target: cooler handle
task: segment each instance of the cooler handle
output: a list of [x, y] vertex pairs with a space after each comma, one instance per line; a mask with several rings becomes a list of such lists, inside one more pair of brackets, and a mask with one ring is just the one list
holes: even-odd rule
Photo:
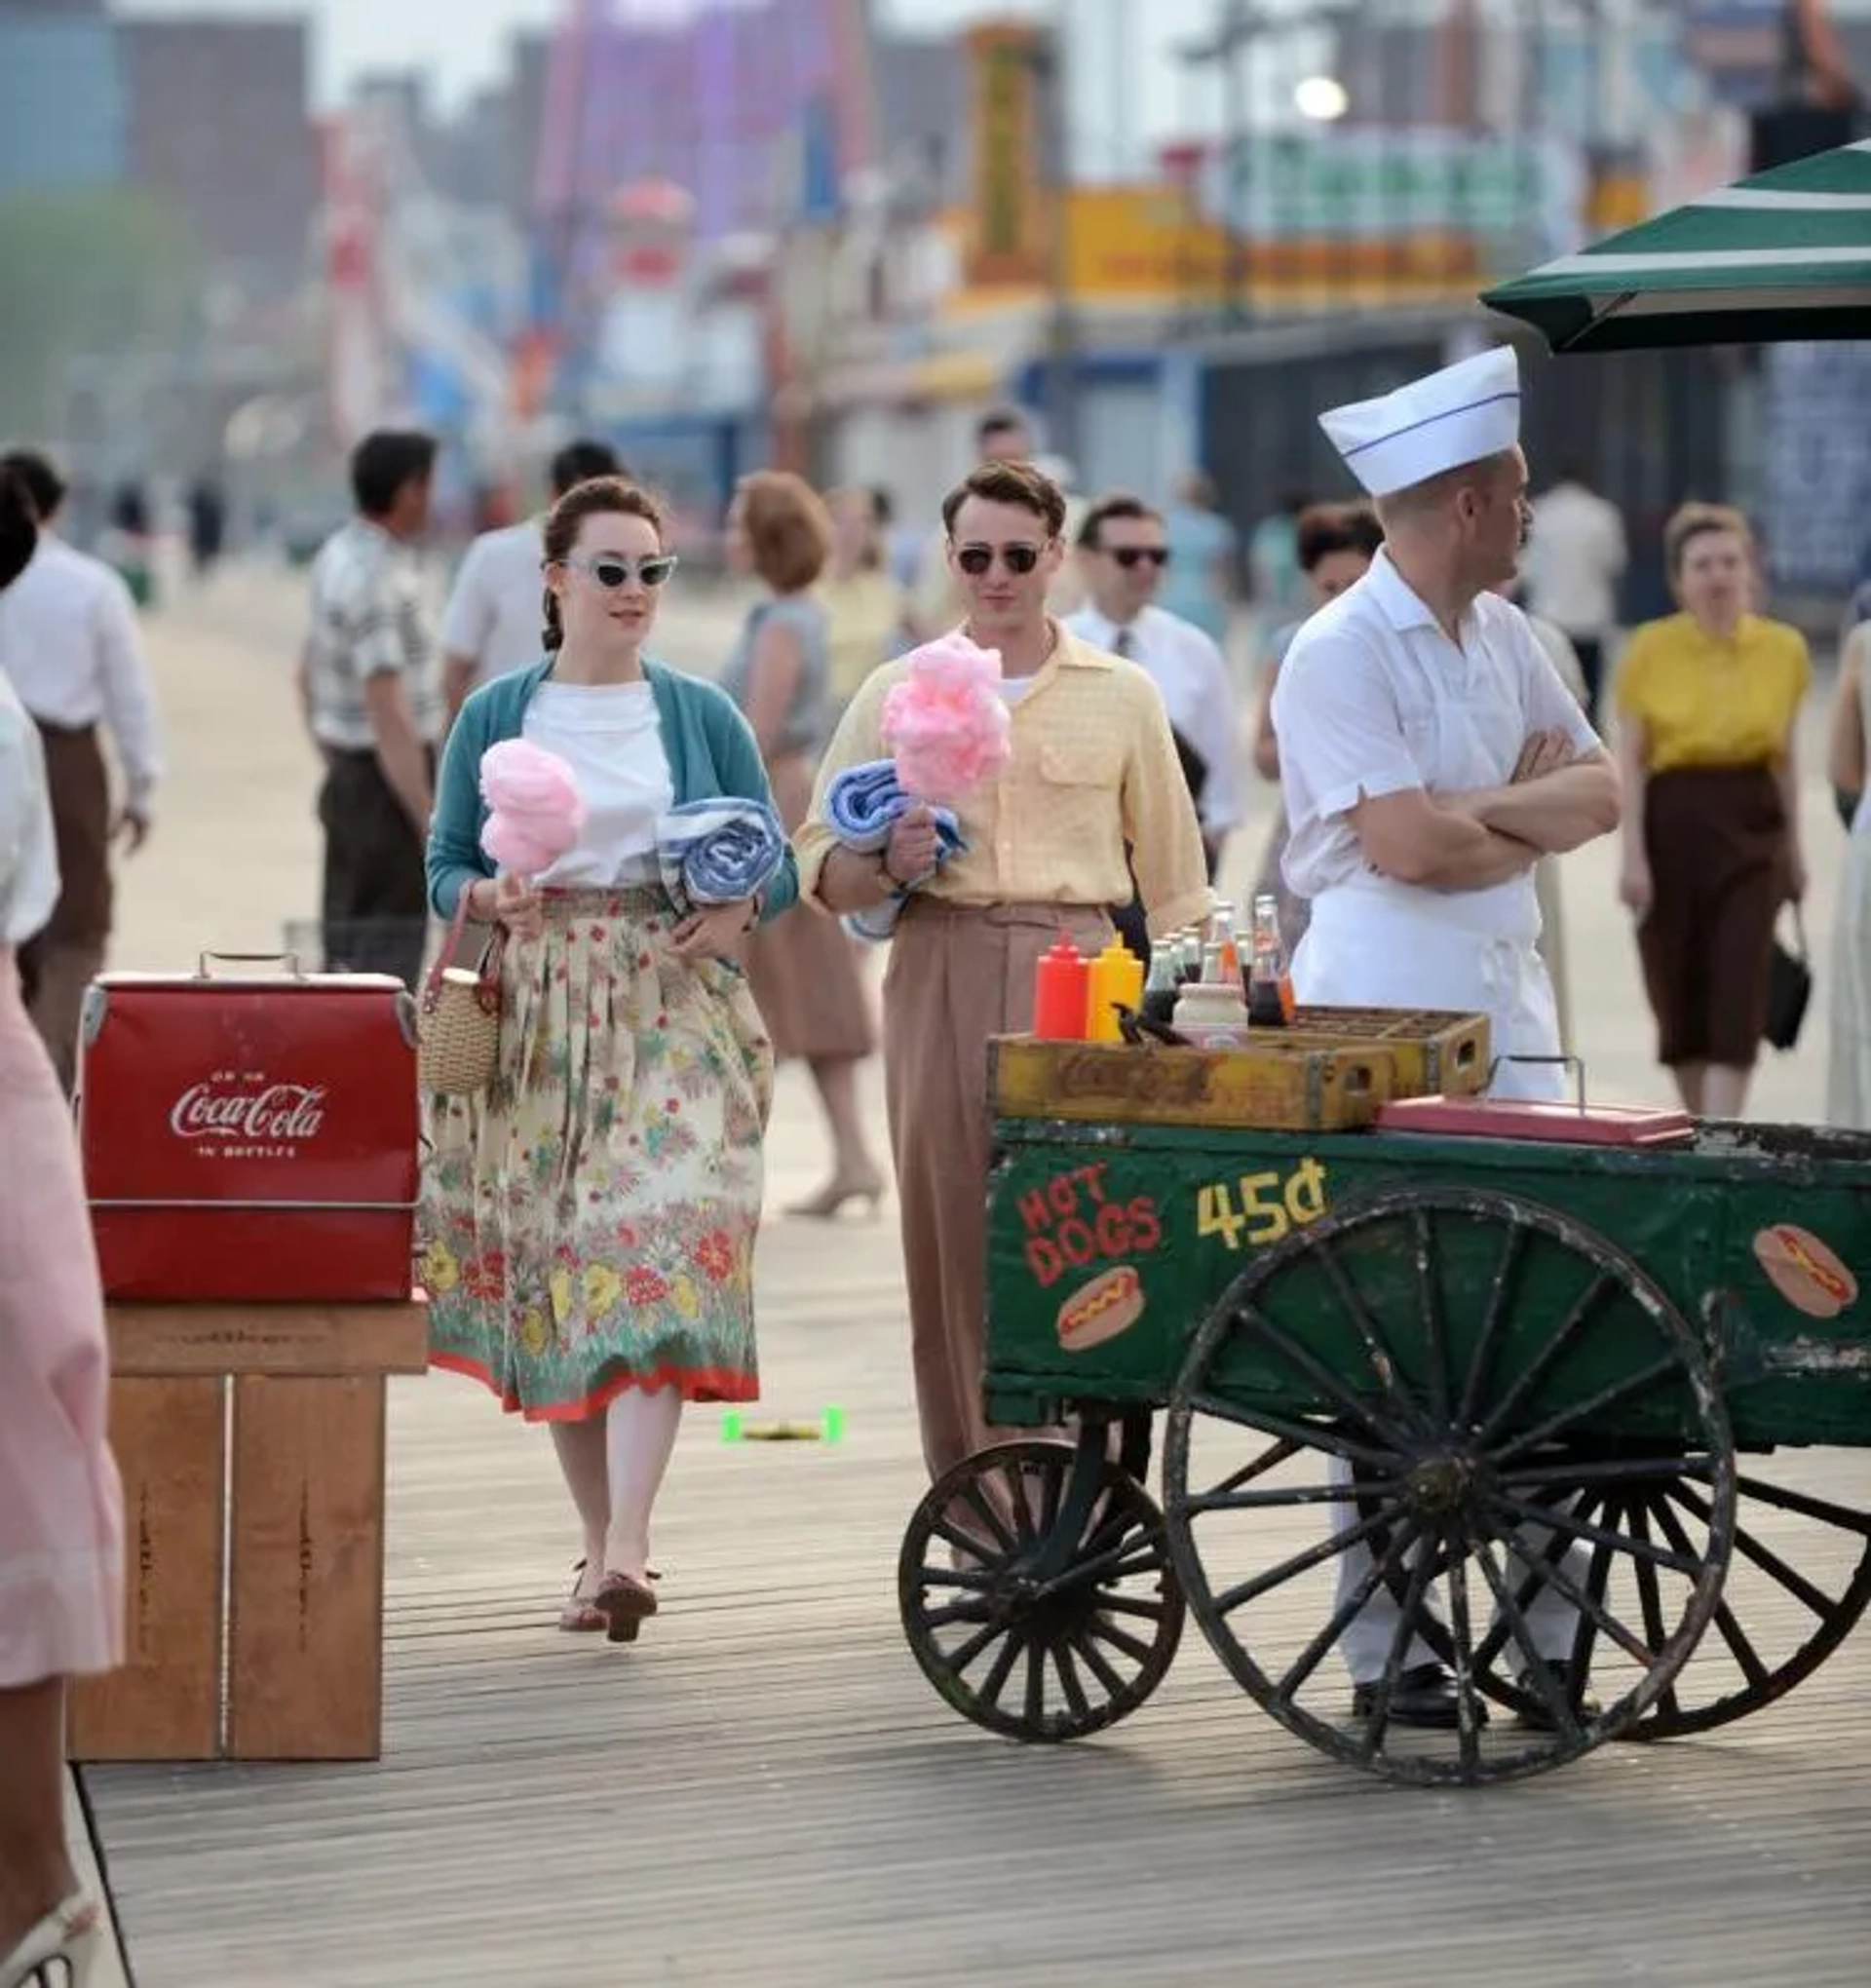
[[1496, 1074], [1504, 1063], [1509, 1063], [1565, 1068], [1575, 1073], [1576, 1080], [1575, 1092], [1577, 1110], [1583, 1116], [1586, 1110], [1585, 1093], [1585, 1066], [1580, 1057], [1567, 1053], [1555, 1054], [1509, 1054], [1494, 1057], [1490, 1063], [1486, 1089], [1491, 1091]]
[[285, 965], [290, 976], [296, 979], [305, 977], [300, 966], [298, 953], [292, 951], [256, 953], [205, 950], [198, 955], [197, 978], [210, 979], [210, 963]]

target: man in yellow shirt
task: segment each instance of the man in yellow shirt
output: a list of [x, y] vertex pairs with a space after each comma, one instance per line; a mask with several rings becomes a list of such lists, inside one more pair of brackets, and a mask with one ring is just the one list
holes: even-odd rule
[[997, 1438], [982, 1408], [985, 1178], [990, 1157], [986, 1049], [991, 1037], [1029, 1029], [1036, 963], [1063, 936], [1087, 952], [1101, 948], [1113, 932], [1106, 907], [1129, 898], [1126, 841], [1153, 933], [1205, 918], [1212, 904], [1200, 830], [1160, 693], [1143, 669], [1082, 643], [1047, 613], [1047, 592], [1064, 557], [1064, 494], [1029, 463], [980, 465], [943, 504], [948, 563], [967, 607], [966, 633], [1000, 656], [1013, 732], [1011, 762], [960, 805], [966, 851], [936, 869], [936, 831], [925, 809], [900, 821], [881, 858], [842, 849], [825, 821], [828, 783], [845, 768], [882, 757], [881, 705], [908, 663], [891, 663], [873, 674], [852, 702], [822, 761], [812, 809], [796, 839], [803, 899], [836, 915], [873, 909], [913, 884], [896, 930], [884, 992], [887, 1097], [898, 1186], [919, 1414], [932, 1477]]

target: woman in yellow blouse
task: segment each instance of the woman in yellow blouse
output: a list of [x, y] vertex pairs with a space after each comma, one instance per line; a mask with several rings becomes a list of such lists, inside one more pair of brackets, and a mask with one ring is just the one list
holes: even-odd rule
[[1806, 642], [1796, 630], [1752, 614], [1753, 544], [1745, 519], [1726, 507], [1690, 504], [1675, 514], [1664, 533], [1669, 575], [1683, 612], [1634, 631], [1618, 680], [1619, 754], [1625, 785], [1623, 899], [1633, 912], [1649, 998], [1659, 1026], [1661, 1060], [1671, 1069], [1688, 1109], [1710, 1118], [1739, 1117], [1764, 1027], [1774, 923], [1782, 902], [1803, 897], [1806, 879], [1799, 841], [1794, 730], [1812, 673]]

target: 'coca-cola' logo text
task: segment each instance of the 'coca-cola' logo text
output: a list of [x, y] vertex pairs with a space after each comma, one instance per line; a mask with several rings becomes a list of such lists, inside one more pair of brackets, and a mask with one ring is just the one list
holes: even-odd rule
[[170, 1113], [171, 1129], [180, 1138], [292, 1144], [316, 1138], [324, 1122], [326, 1087], [214, 1077], [187, 1088], [175, 1101]]

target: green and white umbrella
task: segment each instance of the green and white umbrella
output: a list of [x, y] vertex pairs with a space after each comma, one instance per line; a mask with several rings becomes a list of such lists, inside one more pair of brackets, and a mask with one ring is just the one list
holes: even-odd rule
[[1871, 338], [1871, 139], [1805, 159], [1723, 188], [1484, 293], [1483, 303], [1537, 327], [1556, 353], [1791, 340]]

